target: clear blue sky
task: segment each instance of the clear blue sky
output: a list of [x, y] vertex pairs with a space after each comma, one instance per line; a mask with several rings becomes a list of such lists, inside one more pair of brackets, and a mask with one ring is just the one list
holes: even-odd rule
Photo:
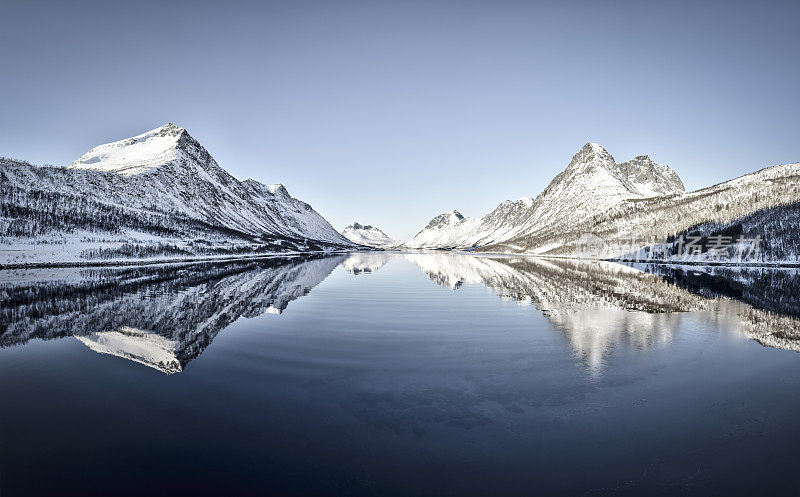
[[355, 220], [381, 227], [391, 236], [407, 239], [439, 212], [456, 209], [467, 215], [481, 216], [503, 200], [538, 194], [587, 140], [603, 144], [619, 161], [644, 153], [673, 167], [692, 190], [769, 165], [800, 161], [800, 2], [543, 2], [521, 1], [207, 2], [46, 2], [0, 0], [0, 154], [40, 163], [66, 164], [97, 144], [128, 137], [172, 121], [188, 129], [226, 169], [239, 178], [284, 183], [292, 194], [310, 203], [339, 229]]

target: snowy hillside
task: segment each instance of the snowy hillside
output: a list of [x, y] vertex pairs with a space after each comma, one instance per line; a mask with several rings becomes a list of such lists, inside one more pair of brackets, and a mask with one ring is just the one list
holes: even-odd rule
[[386, 248], [396, 246], [399, 242], [390, 238], [382, 231], [378, 228], [370, 225], [363, 225], [356, 222], [346, 227], [342, 232], [342, 235], [349, 240], [357, 244], [367, 246], [379, 248]]
[[291, 197], [281, 185], [267, 186], [253, 180], [239, 181], [221, 168], [206, 150], [182, 128], [169, 124], [135, 137], [95, 147], [67, 167], [38, 167], [10, 160], [0, 160], [0, 176], [3, 182], [0, 218], [0, 265], [51, 262], [82, 262], [97, 260], [230, 256], [239, 254], [340, 249], [354, 246], [307, 204]]
[[684, 189], [681, 179], [666, 165], [654, 163], [648, 156], [640, 156], [620, 164], [600, 145], [588, 142], [573, 158], [565, 170], [555, 177], [545, 190], [534, 199], [522, 198], [516, 201], [507, 200], [480, 219], [466, 218], [458, 214], [459, 218], [444, 222], [441, 214], [412, 239], [403, 244], [408, 248], [448, 248], [473, 249], [506, 240], [529, 230], [549, 226], [568, 225], [584, 221], [596, 213], [610, 208], [628, 199], [639, 199], [660, 195], [680, 195]]

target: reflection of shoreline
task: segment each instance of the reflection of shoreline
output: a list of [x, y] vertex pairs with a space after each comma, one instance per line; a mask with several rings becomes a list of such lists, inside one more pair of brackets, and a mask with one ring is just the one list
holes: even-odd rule
[[93, 351], [126, 358], [170, 374], [178, 372], [202, 353], [220, 331], [239, 318], [281, 313], [291, 301], [306, 294], [340, 265], [354, 275], [376, 272], [394, 257], [402, 257], [416, 264], [438, 285], [455, 290], [470, 283], [484, 285], [501, 298], [536, 307], [566, 337], [575, 355], [594, 373], [602, 371], [607, 355], [620, 344], [642, 351], [672, 341], [687, 311], [703, 311], [699, 316], [767, 346], [800, 351], [800, 277], [792, 270], [761, 269], [746, 271], [715, 267], [703, 271], [647, 265], [635, 267], [606, 262], [460, 254], [442, 252], [394, 254], [373, 252], [308, 258], [288, 257], [226, 263], [18, 270], [0, 272], [0, 291], [5, 305], [0, 309], [0, 346], [18, 345], [33, 339], [49, 339], [74, 336]]
[[795, 316], [800, 316], [800, 279], [797, 271], [785, 268], [755, 268], [745, 271], [737, 268], [714, 266], [707, 267], [697, 266], [670, 266], [643, 264], [631, 265], [642, 271], [662, 277], [665, 281], [696, 294], [713, 297], [727, 297], [744, 302], [756, 308], [776, 313]]
[[666, 261], [616, 258], [607, 260], [610, 262], [614, 262], [626, 264], [639, 265], [645, 264], [650, 265], [656, 265], [668, 267], [693, 266], [706, 267], [715, 267], [738, 268], [747, 270], [756, 269], [795, 269], [800, 268], [800, 262], [790, 262], [786, 261], [778, 262], [745, 262], [737, 263], [709, 261]]
[[74, 336], [92, 350], [129, 359], [169, 373], [180, 371], [192, 360], [201, 354], [219, 332], [241, 316], [252, 317], [266, 313], [278, 314], [293, 300], [306, 294], [329, 275], [346, 256], [329, 256], [313, 258], [280, 258], [224, 264], [207, 263], [177, 266], [144, 266], [117, 268], [68, 269], [55, 272], [41, 269], [12, 274], [14, 281], [0, 281], [0, 291], [8, 304], [0, 312], [0, 346], [19, 345], [33, 339], [49, 339]]
[[[649, 267], [645, 269], [608, 262], [556, 258], [471, 256], [466, 254], [429, 253], [405, 255], [439, 285], [455, 289], [464, 284], [480, 284], [489, 288], [501, 298], [535, 306], [567, 337], [574, 351], [591, 371], [599, 371], [607, 354], [617, 344], [623, 343], [637, 349], [647, 349], [655, 344], [669, 342], [678, 328], [684, 312], [705, 311], [701, 316], [767, 346], [800, 351], [800, 320], [795, 316], [800, 310], [800, 279], [795, 271], [760, 268], [750, 271], [721, 268], [707, 269], [707, 277], [700, 277], [678, 271], [666, 276]], [[730, 289], [738, 287], [746, 288], [738, 294]]]
[[[288, 252], [263, 254], [227, 255], [218, 255], [183, 257], [150, 258], [136, 259], [129, 258], [123, 259], [77, 261], [63, 262], [38, 262], [22, 263], [0, 264], [0, 270], [26, 270], [49, 269], [88, 268], [109, 268], [130, 266], [171, 265], [180, 265], [201, 263], [220, 264], [235, 262], [252, 262], [274, 259], [317, 257], [322, 255], [343, 254], [352, 253], [348, 250], [333, 250], [322, 252]], [[0, 252], [17, 252], [17, 250], [9, 249], [0, 249]]]

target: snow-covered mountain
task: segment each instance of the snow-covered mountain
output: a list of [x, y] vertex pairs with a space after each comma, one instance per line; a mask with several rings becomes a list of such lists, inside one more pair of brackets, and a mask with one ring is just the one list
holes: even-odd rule
[[430, 248], [441, 249], [462, 248], [469, 232], [474, 228], [479, 221], [474, 218], [466, 217], [456, 210], [436, 215], [419, 233], [412, 238], [401, 245], [405, 248]]
[[668, 166], [656, 163], [646, 156], [639, 156], [629, 161], [617, 164], [612, 156], [600, 145], [588, 142], [573, 158], [565, 170], [555, 177], [545, 190], [534, 199], [526, 197], [514, 201], [506, 200], [480, 219], [464, 217], [455, 210], [447, 220], [440, 214], [414, 237], [402, 245], [408, 248], [444, 248], [473, 249], [506, 240], [533, 227], [572, 223], [586, 219], [594, 213], [607, 209], [627, 199], [647, 198], [656, 195], [675, 195], [683, 192], [684, 187], [679, 177]]
[[0, 264], [34, 262], [74, 262], [94, 259], [205, 256], [347, 248], [354, 246], [307, 204], [291, 197], [282, 185], [263, 185], [255, 180], [239, 181], [221, 168], [206, 150], [182, 128], [171, 123], [135, 137], [95, 147], [67, 167], [39, 167], [9, 160], [0, 160], [0, 176], [3, 181], [0, 232]]
[[[666, 165], [656, 163], [646, 156], [638, 156], [630, 161], [619, 163], [600, 145], [588, 142], [573, 158], [565, 170], [557, 175], [538, 197], [504, 202], [480, 219], [468, 218], [456, 213], [438, 216], [413, 238], [402, 245], [407, 248], [460, 249], [494, 252], [514, 252], [559, 255], [579, 255], [580, 241], [587, 233], [615, 244], [621, 241], [637, 246], [666, 240], [669, 236], [683, 233], [699, 225], [724, 226], [739, 223], [743, 217], [763, 210], [800, 203], [800, 164], [777, 166], [687, 194], [678, 175]], [[784, 238], [791, 232], [780, 223], [772, 223], [772, 231], [761, 233], [762, 237]], [[773, 260], [784, 255], [766, 253]], [[627, 252], [622, 251], [608, 256], [622, 256]]]
[[369, 225], [363, 225], [356, 222], [348, 226], [342, 231], [342, 235], [349, 240], [357, 244], [367, 246], [379, 248], [386, 248], [396, 246], [399, 242], [388, 237], [383, 231], [376, 227]]
[[[581, 237], [588, 233], [608, 243], [607, 257], [620, 257], [628, 253], [625, 247], [636, 246], [661, 245], [671, 236], [685, 234], [704, 225], [706, 233], [714, 233], [715, 229], [734, 231], [747, 238], [761, 236], [765, 243], [762, 247], [761, 259], [773, 261], [797, 261], [797, 248], [785, 247], [790, 240], [797, 240], [791, 220], [800, 218], [800, 163], [770, 167], [720, 184], [688, 193], [670, 194], [647, 198], [628, 198], [592, 211], [591, 215], [566, 217], [566, 222], [543, 223], [533, 220], [513, 236], [481, 248], [487, 251], [522, 252], [569, 256], [581, 253]], [[764, 223], [752, 223], [753, 219], [761, 219]]]

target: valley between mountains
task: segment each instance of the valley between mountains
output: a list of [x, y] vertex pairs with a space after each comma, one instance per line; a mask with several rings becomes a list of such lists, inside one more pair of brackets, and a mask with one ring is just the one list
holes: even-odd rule
[[[95, 147], [65, 167], [37, 166], [18, 160], [0, 158], [0, 265], [4, 267], [136, 263], [160, 261], [244, 258], [279, 254], [335, 252], [361, 250], [454, 250], [579, 258], [618, 259], [651, 259], [658, 253], [666, 261], [681, 262], [683, 255], [677, 245], [687, 238], [699, 239], [698, 260], [707, 262], [746, 251], [748, 264], [797, 264], [800, 220], [800, 163], [775, 166], [689, 193], [676, 172], [644, 155], [619, 163], [600, 145], [588, 142], [538, 196], [505, 201], [481, 218], [467, 217], [455, 210], [437, 215], [410, 240], [396, 241], [375, 226], [353, 223], [340, 233], [309, 204], [291, 196], [284, 186], [234, 178], [184, 129], [171, 123], [140, 135]], [[709, 247], [715, 238], [728, 241], [723, 249]]]

